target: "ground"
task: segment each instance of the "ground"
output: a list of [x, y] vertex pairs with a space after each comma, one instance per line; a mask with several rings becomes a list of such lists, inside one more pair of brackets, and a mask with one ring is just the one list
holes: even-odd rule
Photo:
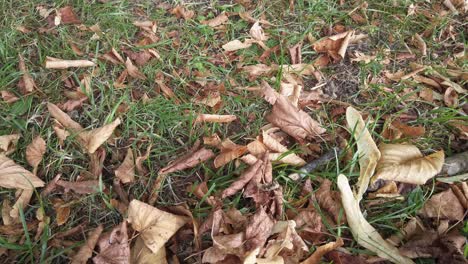
[[[324, 140], [315, 139], [316, 151], [310, 156], [293, 138], [287, 140], [290, 149], [310, 161], [336, 146], [344, 147], [341, 138], [345, 130], [345, 110], [350, 104], [363, 113], [373, 137], [380, 142], [414, 144], [426, 154], [442, 149], [447, 157], [467, 150], [466, 131], [462, 134], [454, 123], [467, 125], [466, 93], [455, 92], [456, 98], [447, 95], [446, 86], [436, 89], [413, 79], [390, 81], [385, 74], [400, 71], [411, 72], [413, 63], [429, 66], [422, 72], [429, 77], [434, 70], [447, 77], [449, 68], [465, 73], [454, 82], [466, 88], [467, 53], [458, 57], [453, 56], [466, 50], [467, 25], [462, 14], [453, 14], [441, 3], [433, 1], [370, 1], [359, 3], [352, 1], [293, 1], [294, 10], [290, 9], [289, 1], [174, 1], [59, 1], [46, 3], [32, 1], [5, 1], [0, 4], [1, 25], [0, 30], [0, 90], [9, 92], [20, 99], [12, 103], [0, 99], [0, 135], [21, 134], [16, 151], [8, 156], [17, 163], [29, 169], [25, 154], [27, 146], [39, 135], [46, 141], [46, 151], [36, 174], [47, 184], [59, 173], [62, 180], [75, 181], [89, 170], [89, 156], [80, 149], [78, 138], [73, 136], [61, 144], [53, 129], [54, 121], [47, 109], [49, 101], [62, 107], [76, 87], [85, 76], [93, 76], [85, 100], [65, 113], [86, 129], [98, 128], [118, 118], [123, 121], [103, 147], [105, 161], [98, 182], [107, 189], [89, 194], [55, 192], [44, 198], [36, 191], [21, 217], [23, 225], [36, 220], [36, 212], [40, 207], [52, 220], [39, 240], [30, 241], [34, 237], [12, 243], [0, 235], [0, 247], [10, 248], [7, 261], [57, 263], [67, 262], [73, 251], [80, 247], [85, 233], [101, 223], [106, 230], [119, 224], [125, 217], [110, 201], [118, 197], [113, 186], [115, 169], [119, 166], [130, 147], [138, 157], [150, 150], [148, 158], [142, 162], [149, 172], [123, 187], [130, 199], [147, 200], [161, 168], [188, 152], [197, 141], [217, 133], [221, 139], [229, 139], [239, 145], [245, 145], [260, 135], [271, 107], [260, 95], [245, 88], [260, 86], [264, 79], [275, 89], [279, 89], [282, 74], [252, 78], [241, 68], [246, 65], [257, 65], [264, 50], [258, 45], [232, 52], [225, 52], [221, 46], [232, 40], [248, 38], [252, 22], [238, 16], [239, 12], [250, 11], [251, 18], [269, 21], [262, 25], [269, 38], [265, 42], [268, 48], [279, 47], [262, 61], [268, 65], [292, 64], [288, 48], [301, 43], [302, 63], [314, 63], [322, 55], [313, 48], [314, 41], [351, 30], [368, 35], [366, 39], [349, 45], [345, 58], [321, 66], [314, 64], [323, 77], [320, 81], [313, 75], [303, 75], [304, 91], [317, 87], [327, 98], [303, 109], [327, 130]], [[204, 197], [219, 196], [247, 167], [239, 161], [233, 161], [219, 168], [214, 168], [211, 163], [202, 163], [193, 168], [169, 174], [163, 184], [156, 205], [159, 209], [186, 204], [196, 219], [203, 223], [213, 208], [194, 194], [194, 187], [206, 181], [208, 190]], [[367, 220], [384, 235], [392, 235], [409, 219], [415, 215], [438, 186], [430, 183], [410, 190], [404, 201], [392, 200], [383, 204], [373, 204], [365, 199], [363, 206]], [[124, 64], [115, 65], [99, 58], [114, 48], [125, 58], [152, 47], [161, 58], [152, 58], [137, 66], [147, 80], [127, 78], [125, 87], [116, 88], [116, 80], [125, 68]], [[274, 163], [273, 175], [283, 189], [284, 208], [295, 208], [303, 183], [288, 178], [298, 167]], [[336, 182], [338, 173], [346, 174], [354, 184], [359, 174], [358, 156], [354, 154], [349, 161], [332, 161], [306, 176], [313, 180], [320, 176]], [[402, 120], [412, 127], [425, 127], [424, 135], [392, 139], [382, 136], [383, 129], [394, 120]], [[41, 16], [41, 10], [71, 6], [86, 29], [76, 24], [53, 25], [53, 19]], [[58, 70], [45, 68], [46, 57], [65, 59], [87, 59], [97, 62], [95, 67]], [[136, 44], [142, 37], [140, 28], [134, 25], [134, 21], [155, 21], [157, 41], [140, 46]], [[253, 204], [240, 193], [224, 201], [223, 209], [233, 207], [246, 214], [255, 212]], [[18, 70], [19, 54], [23, 57], [36, 86], [32, 92], [24, 92], [18, 84], [24, 75]], [[230, 123], [195, 123], [198, 113], [235, 115], [238, 119]], [[57, 226], [54, 210], [54, 198], [69, 204], [71, 212], [65, 224]], [[86, 222], [85, 230], [70, 237], [60, 246], [51, 245], [58, 234]], [[189, 243], [173, 251], [181, 262], [194, 262], [196, 254]], [[194, 98], [206, 96], [212, 89], [221, 95], [222, 103], [212, 107], [195, 102]], [[217, 29], [201, 23], [216, 16], [226, 11], [230, 19]], [[193, 17], [185, 19], [170, 12], [178, 3], [195, 13]], [[0, 188], [0, 198], [14, 202], [16, 190]], [[416, 34], [422, 35], [427, 47], [425, 57], [414, 40]], [[420, 95], [426, 89], [432, 89], [443, 98], [428, 100]], [[166, 96], [154, 79], [160, 79], [176, 96]], [[363, 251], [355, 242], [347, 241], [346, 248], [354, 253]], [[345, 225], [328, 229], [332, 235], [347, 231]], [[374, 57], [368, 62], [355, 60], [358, 53]], [[205, 246], [211, 244], [208, 233], [204, 238]], [[88, 29], [97, 24], [101, 30]], [[352, 151], [354, 142], [348, 138]]]

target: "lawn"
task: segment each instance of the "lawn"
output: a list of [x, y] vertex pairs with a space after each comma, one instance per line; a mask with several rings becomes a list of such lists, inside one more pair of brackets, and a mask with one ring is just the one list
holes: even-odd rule
[[[466, 263], [467, 208], [468, 198], [466, 153], [461, 159], [462, 169], [448, 175], [442, 166], [445, 160], [468, 150], [467, 84], [468, 74], [466, 5], [461, 1], [280, 1], [89, 1], [3, 1], [0, 5], [0, 195], [2, 203], [2, 219], [0, 227], [0, 263], [270, 263], [369, 263], [373, 262], [438, 263]], [[356, 237], [351, 209], [355, 204], [364, 222], [368, 221], [393, 249], [373, 248], [380, 240], [367, 244]], [[339, 175], [346, 175], [355, 193], [346, 196], [346, 187]], [[315, 168], [305, 172], [300, 170], [306, 164]]]

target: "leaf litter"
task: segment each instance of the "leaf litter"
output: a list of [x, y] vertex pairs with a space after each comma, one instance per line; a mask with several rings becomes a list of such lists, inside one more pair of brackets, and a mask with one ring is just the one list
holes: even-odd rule
[[[4, 189], [0, 233], [11, 243], [0, 255], [17, 258], [16, 246], [47, 239], [47, 248], [71, 247], [63, 257], [74, 263], [263, 263], [320, 263], [327, 260], [342, 263], [365, 263], [385, 260], [396, 263], [412, 263], [415, 258], [433, 258], [439, 263], [465, 263], [463, 228], [468, 208], [468, 188], [466, 182], [466, 149], [463, 118], [466, 114], [466, 71], [460, 65], [460, 58], [466, 57], [451, 23], [436, 36], [433, 31], [439, 22], [429, 15], [428, 3], [414, 3], [405, 7], [403, 17], [423, 16], [435, 23], [424, 31], [413, 32], [403, 40], [403, 51], [388, 49], [369, 49], [375, 35], [359, 25], [370, 23], [379, 28], [383, 14], [371, 14], [367, 1], [347, 11], [352, 4], [338, 6], [358, 25], [351, 27], [336, 21], [326, 27], [321, 21], [303, 34], [301, 39], [283, 39], [290, 34], [286, 29], [279, 38], [275, 18], [251, 9], [256, 4], [249, 1], [235, 1], [247, 12], [234, 11], [227, 7], [206, 13], [195, 4], [157, 5], [174, 24], [196, 26], [215, 36], [214, 41], [196, 37], [200, 55], [210, 57], [210, 69], [192, 59], [199, 55], [188, 53], [183, 27], [167, 32], [167, 23], [138, 8], [131, 10], [139, 15], [130, 23], [137, 33], [120, 47], [107, 44], [109, 31], [100, 23], [88, 27], [82, 10], [68, 6], [37, 6], [36, 11], [46, 25], [36, 31], [43, 36], [54, 35], [61, 27], [81, 31], [76, 40], [67, 42], [76, 59], [65, 60], [45, 55], [45, 64], [36, 68], [37, 54], [18, 53], [18, 90], [1, 90], [2, 104], [14, 107], [28, 98], [55, 101], [44, 88], [43, 70], [54, 76], [61, 74], [66, 102], [46, 103], [47, 111], [34, 113], [26, 124], [50, 130], [29, 133], [26, 129], [6, 129], [11, 134], [0, 135], [0, 186]], [[140, 102], [149, 108], [160, 99], [170, 110], [189, 107], [176, 113], [181, 118], [168, 136], [158, 129], [167, 123], [159, 108], [152, 112], [159, 120], [151, 129], [132, 131], [130, 111]], [[443, 150], [428, 143], [434, 132], [432, 119], [447, 108], [453, 112], [449, 120], [442, 119], [450, 128], [450, 146]], [[108, 91], [126, 93], [105, 117], [88, 111], [104, 101]], [[89, 223], [76, 216], [75, 207], [92, 196], [92, 211], [107, 214]], [[355, 86], [357, 101], [341, 96], [328, 95], [334, 79]], [[383, 114], [377, 105], [354, 105], [350, 102], [370, 102], [388, 93], [398, 99], [398, 105]], [[444, 18], [450, 11], [454, 17], [466, 11], [458, 0], [431, 5]], [[258, 102], [230, 110], [233, 101], [258, 97], [266, 101], [260, 114], [252, 113]], [[165, 201], [168, 189], [176, 197], [180, 192], [177, 177], [190, 183], [185, 198], [175, 203]], [[441, 55], [428, 36], [433, 36], [446, 48], [454, 46], [454, 55], [437, 61]], [[87, 41], [98, 41], [105, 46], [92, 55], [80, 40], [88, 33]], [[395, 219], [397, 203], [414, 203], [408, 216]], [[390, 204], [396, 207], [382, 209], [389, 220], [376, 219], [372, 204]], [[166, 140], [182, 145], [185, 150], [173, 152], [159, 148]], [[186, 66], [178, 68], [167, 55], [177, 49], [177, 58]], [[432, 189], [421, 201], [413, 202], [415, 192]], [[31, 34], [36, 28], [17, 26], [19, 33]], [[416, 111], [411, 103], [425, 101], [424, 111]], [[75, 226], [49, 239], [50, 231]], [[244, 35], [233, 34], [241, 19]], [[294, 1], [289, 1], [289, 11], [294, 12], [300, 8]], [[62, 167], [51, 176], [58, 156]], [[365, 71], [377, 64], [383, 71]], [[333, 147], [340, 147], [330, 155], [325, 152]], [[335, 87], [333, 93], [345, 91], [344, 87]], [[151, 66], [167, 63], [153, 72]], [[422, 113], [430, 107], [431, 119]], [[252, 126], [259, 119], [265, 127]], [[104, 79], [112, 68], [112, 80]], [[50, 204], [54, 210], [44, 210], [43, 205]], [[340, 75], [330, 76], [332, 71], [341, 71]], [[218, 76], [221, 67], [227, 76]], [[80, 240], [81, 247], [72, 248]], [[387, 40], [394, 43], [394, 35]]]

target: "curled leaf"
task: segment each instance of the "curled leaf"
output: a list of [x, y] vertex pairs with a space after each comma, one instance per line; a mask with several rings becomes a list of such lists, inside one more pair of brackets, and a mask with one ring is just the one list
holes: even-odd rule
[[237, 119], [238, 118], [234, 115], [226, 115], [208, 114], [202, 114], [198, 115], [194, 122], [195, 123], [207, 122], [212, 123], [229, 123]]
[[27, 146], [26, 151], [26, 158], [28, 162], [34, 169], [34, 174], [36, 174], [35, 172], [44, 155], [46, 151], [46, 142], [39, 136], [38, 136]]
[[18, 165], [12, 160], [7, 157], [3, 154], [0, 154], [0, 186], [5, 188], [30, 190], [35, 188], [44, 186], [44, 182], [36, 176], [22, 167]]
[[91, 67], [95, 66], [97, 65], [93, 62], [88, 60], [64, 60], [50, 57], [46, 57], [45, 67], [48, 69], [63, 69], [72, 68]]
[[120, 166], [115, 170], [115, 174], [118, 179], [123, 183], [129, 183], [134, 181], [135, 175], [135, 164], [133, 152], [131, 148], [128, 148], [126, 156], [124, 160]]
[[421, 185], [441, 171], [444, 161], [444, 153], [442, 150], [424, 157], [417, 147], [412, 145], [390, 144], [381, 144], [379, 147], [382, 157], [378, 163], [377, 167], [377, 171], [373, 179], [393, 180], [395, 181]]
[[183, 156], [182, 158], [184, 159], [179, 159], [175, 161], [169, 165], [163, 168], [159, 171], [159, 174], [162, 175], [177, 171], [195, 167], [197, 165], [207, 160], [213, 158], [214, 154], [211, 150], [203, 148], [202, 148], [197, 151], [193, 153], [189, 153], [192, 155]]
[[330, 242], [317, 248], [313, 254], [308, 258], [305, 260], [300, 263], [302, 264], [317, 264], [321, 263], [321, 260], [324, 255], [334, 250], [343, 245], [344, 245], [342, 238], [338, 238], [335, 242]]
[[132, 62], [129, 57], [127, 59], [125, 63], [125, 64], [128, 74], [129, 75], [134, 78], [144, 80], [146, 80], [146, 76], [141, 72], [139, 70]]
[[378, 161], [381, 155], [374, 141], [371, 136], [361, 115], [357, 110], [352, 107], [348, 107], [346, 111], [346, 117], [348, 128], [354, 133], [352, 133], [356, 141], [359, 158], [360, 174], [357, 185], [358, 185], [358, 190], [356, 196], [357, 201], [361, 200], [363, 195], [366, 191], [368, 187], [371, 178], [374, 173]]
[[0, 136], [0, 154], [10, 155], [15, 149], [17, 144], [20, 137], [20, 135], [18, 134], [13, 134], [9, 135], [6, 135]]
[[86, 140], [86, 148], [88, 152], [92, 154], [93, 153], [113, 134], [113, 132], [117, 126], [121, 124], [120, 118], [117, 118], [117, 119], [110, 123], [99, 128], [92, 130], [88, 132], [84, 132], [80, 133], [81, 137]]
[[410, 259], [403, 256], [399, 253], [397, 248], [390, 244], [380, 236], [380, 235], [367, 221], [360, 210], [359, 201], [354, 196], [346, 176], [341, 174], [338, 177], [338, 185], [341, 195], [342, 204], [345, 211], [348, 224], [355, 240], [362, 246], [377, 254], [378, 256], [393, 262], [401, 264], [415, 264]]
[[71, 264], [86, 264], [89, 258], [92, 256], [93, 250], [103, 230], [103, 227], [104, 226], [100, 225], [92, 231], [89, 232], [88, 237], [85, 243], [80, 249], [76, 255], [72, 258]]
[[215, 158], [214, 163], [215, 168], [218, 168], [223, 166], [233, 160], [236, 159], [242, 155], [247, 151], [247, 147], [245, 146], [238, 145], [232, 142], [232, 141], [228, 139], [221, 142], [220, 146], [221, 150], [221, 153]]

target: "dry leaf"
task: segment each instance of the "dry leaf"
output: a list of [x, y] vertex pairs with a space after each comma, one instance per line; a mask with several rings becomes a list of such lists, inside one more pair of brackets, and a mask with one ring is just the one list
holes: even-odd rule
[[288, 49], [290, 54], [291, 60], [291, 64], [301, 64], [302, 62], [302, 52], [301, 54], [302, 43], [299, 43], [289, 48]]
[[19, 193], [17, 200], [13, 206], [11, 211], [10, 212], [10, 216], [14, 219], [19, 219], [20, 215], [20, 207], [21, 209], [21, 210], [25, 211], [25, 208], [29, 203], [34, 192], [34, 190], [32, 189], [26, 189], [22, 190], [18, 190]]
[[77, 133], [83, 130], [82, 126], [78, 123], [74, 121], [65, 113], [58, 107], [54, 104], [50, 103], [47, 103], [47, 107], [50, 114], [53, 117], [62, 125], [69, 130], [74, 133]]
[[97, 65], [93, 62], [88, 60], [64, 60], [51, 57], [47, 56], [46, 58], [45, 67], [48, 69], [63, 69], [72, 68], [89, 67], [93, 67]]
[[129, 183], [134, 181], [135, 177], [135, 164], [133, 152], [131, 148], [128, 148], [126, 156], [124, 160], [120, 166], [115, 170], [115, 174], [118, 179], [123, 183]]
[[184, 170], [188, 168], [192, 168], [201, 163], [205, 161], [210, 159], [215, 156], [213, 152], [208, 149], [202, 148], [197, 151], [193, 153], [192, 152], [190, 156], [184, 156], [183, 159], [179, 159], [175, 161], [169, 165], [163, 168], [159, 171], [159, 175], [162, 175], [170, 173], [181, 170]]
[[259, 21], [256, 21], [251, 28], [249, 32], [253, 39], [254, 39], [258, 41], [264, 41], [268, 40], [268, 38], [265, 34], [261, 26], [260, 25]]
[[185, 20], [192, 19], [195, 14], [195, 12], [191, 10], [187, 10], [184, 6], [178, 5], [176, 7], [171, 10], [171, 14], [177, 15], [176, 16], [177, 18], [181, 18], [181, 17], [185, 19]]
[[352, 107], [348, 107], [346, 111], [346, 118], [348, 127], [352, 133], [356, 141], [357, 147], [357, 152], [359, 156], [360, 174], [357, 185], [358, 185], [358, 190], [356, 196], [356, 200], [359, 202], [366, 191], [368, 187], [371, 178], [374, 173], [376, 167], [381, 155], [380, 152], [372, 138], [360, 113]]
[[276, 160], [277, 158], [280, 162], [296, 166], [302, 166], [306, 164], [305, 160], [304, 160], [294, 153], [290, 153], [286, 155], [283, 154], [289, 151], [286, 146], [283, 145], [274, 138], [270, 136], [267, 132], [263, 131], [262, 134], [262, 143], [269, 149], [273, 152], [278, 152], [276, 153], [271, 153], [270, 158], [272, 160]]
[[320, 53], [326, 53], [330, 56], [336, 61], [338, 61], [344, 58], [346, 53], [347, 48], [350, 43], [356, 42], [367, 36], [363, 35], [355, 35], [353, 31], [349, 31], [343, 33], [322, 39], [314, 43], [313, 46], [314, 50]]
[[62, 8], [60, 8], [57, 12], [57, 16], [61, 16], [60, 17], [61, 24], [81, 24], [81, 22], [78, 18], [76, 14], [74, 12], [72, 7], [70, 6], [66, 6]]
[[340, 203], [340, 198], [339, 194], [331, 191], [332, 182], [328, 179], [324, 179], [321, 184], [319, 188], [315, 193], [315, 197], [320, 207], [324, 209], [333, 217], [334, 221], [338, 224], [342, 224], [346, 222], [345, 214], [340, 214], [342, 207]]
[[88, 194], [98, 192], [100, 184], [98, 180], [81, 181], [77, 182], [72, 182], [60, 180], [57, 180], [56, 183], [57, 186], [60, 186], [64, 188], [66, 192], [72, 189], [75, 193], [80, 194]]
[[412, 145], [388, 144], [381, 144], [379, 147], [382, 156], [377, 165], [376, 173], [372, 180], [382, 179], [421, 185], [441, 171], [444, 161], [444, 153], [442, 150], [427, 156], [423, 156], [417, 147]]
[[146, 80], [146, 76], [141, 72], [139, 70], [135, 65], [133, 65], [132, 61], [127, 56], [127, 59], [125, 63], [126, 68], [129, 75], [137, 79]]
[[131, 223], [133, 229], [140, 232], [140, 236], [143, 240], [145, 245], [154, 253], [156, 253], [164, 248], [165, 243], [174, 235], [177, 230], [187, 223], [187, 219], [184, 217], [165, 212], [147, 204], [137, 200], [132, 200], [128, 209], [128, 222]]
[[217, 27], [228, 22], [229, 18], [226, 12], [222, 12], [222, 13], [215, 17], [215, 18], [208, 20], [202, 21], [201, 24], [207, 25], [211, 27]]
[[18, 54], [19, 60], [19, 69], [22, 75], [22, 80], [21, 87], [23, 87], [25, 92], [24, 94], [29, 93], [31, 93], [36, 87], [35, 83], [32, 77], [29, 73], [25, 63], [24, 60], [23, 56], [20, 54]]
[[99, 240], [98, 244], [99, 250], [99, 254], [92, 259], [95, 264], [130, 264], [130, 249], [128, 239], [127, 228], [127, 224], [125, 220], [120, 225], [115, 227], [111, 232], [103, 235]]
[[120, 64], [124, 64], [125, 62], [121, 55], [118, 52], [118, 51], [113, 48], [112, 47], [111, 51], [110, 51], [106, 53], [99, 58], [101, 58], [110, 62], [117, 65]]
[[238, 118], [234, 115], [226, 115], [208, 114], [199, 114], [195, 120], [194, 123], [208, 122], [211, 123], [229, 123], [237, 119]]
[[249, 48], [252, 44], [252, 42], [247, 40], [246, 40], [243, 42], [239, 41], [241, 40], [235, 39], [237, 40], [233, 40], [221, 46], [226, 51], [230, 52], [231, 51], [236, 51], [242, 49]]
[[414, 36], [414, 44], [418, 47], [420, 51], [422, 56], [427, 56], [427, 47], [425, 42], [420, 35], [416, 33]]
[[8, 155], [14, 152], [16, 148], [16, 146], [20, 137], [20, 135], [18, 134], [12, 134], [10, 135], [6, 135], [0, 136], [0, 154]]
[[244, 188], [252, 179], [254, 177], [258, 174], [262, 174], [261, 173], [263, 166], [263, 160], [259, 159], [254, 163], [256, 164], [251, 165], [247, 170], [242, 173], [242, 175], [227, 188], [223, 191], [222, 196], [223, 199], [227, 197], [231, 196], [235, 194]]
[[164, 82], [164, 76], [161, 74], [156, 74], [155, 81], [156, 82], [166, 98], [173, 99], [176, 104], [179, 104], [180, 102], [180, 101], [176, 96], [172, 89], [167, 86]]
[[136, 241], [131, 250], [131, 263], [142, 264], [156, 264], [154, 263], [162, 264], [166, 264], [168, 263], [166, 257], [166, 252], [165, 248], [161, 248], [158, 252], [154, 253], [146, 246], [142, 238], [139, 236], [136, 240]]
[[432, 196], [429, 200], [425, 202], [424, 207], [418, 213], [424, 216], [430, 218], [445, 219], [452, 220], [463, 221], [466, 212], [459, 200], [451, 188], [445, 191]]
[[344, 245], [344, 243], [341, 237], [340, 237], [334, 242], [330, 242], [317, 248], [312, 255], [305, 260], [300, 263], [302, 264], [318, 264], [322, 263], [321, 260], [324, 255]]
[[5, 90], [1, 90], [3, 91], [0, 91], [2, 99], [7, 103], [10, 104], [15, 102], [19, 100], [21, 98], [16, 97], [14, 94], [8, 91]]
[[103, 227], [104, 226], [100, 225], [92, 231], [89, 232], [88, 235], [87, 239], [85, 243], [80, 249], [76, 255], [72, 258], [71, 263], [72, 264], [85, 264], [87, 263], [89, 258], [92, 256], [93, 250], [103, 230]]
[[26, 158], [29, 164], [34, 168], [33, 170], [33, 174], [36, 174], [37, 168], [43, 157], [46, 151], [46, 142], [39, 136], [35, 137], [32, 142], [27, 146], [26, 151]]
[[56, 217], [57, 225], [60, 226], [64, 224], [68, 221], [71, 211], [71, 209], [69, 205], [65, 205], [64, 201], [60, 199], [57, 199], [53, 200], [53, 206], [55, 210], [56, 214]]
[[415, 264], [410, 259], [400, 255], [397, 248], [385, 241], [380, 235], [366, 220], [360, 210], [359, 201], [354, 196], [346, 176], [341, 173], [338, 177], [338, 185], [341, 195], [342, 204], [345, 211], [348, 224], [355, 240], [362, 246], [377, 254], [378, 256], [393, 262], [401, 264]]
[[99, 128], [88, 131], [82, 132], [80, 133], [80, 137], [85, 140], [86, 144], [85, 147], [90, 154], [94, 153], [102, 144], [106, 142], [108, 138], [112, 135], [115, 129], [115, 128], [121, 124], [120, 118], [117, 118], [117, 119], [110, 123]]
[[325, 132], [326, 130], [320, 126], [320, 124], [314, 120], [305, 112], [296, 108], [283, 96], [279, 96], [276, 101], [270, 114], [265, 118], [270, 122], [276, 126], [280, 127], [283, 131], [290, 135], [300, 142], [302, 142], [307, 138], [311, 138], [315, 136], [319, 135]]
[[223, 166], [233, 160], [236, 159], [241, 156], [247, 151], [247, 147], [245, 146], [238, 145], [232, 142], [232, 141], [228, 139], [223, 141], [220, 145], [221, 153], [215, 158], [214, 163], [215, 168], [218, 168]]
[[451, 87], [448, 87], [445, 92], [444, 95], [444, 102], [446, 106], [451, 107], [457, 107], [458, 105], [458, 95], [456, 91], [456, 90]]
[[7, 157], [3, 154], [0, 154], [0, 186], [5, 187], [3, 188], [18, 189], [31, 190], [37, 187], [44, 187], [44, 182], [36, 176], [22, 167], [18, 165], [12, 160]]
[[263, 246], [270, 235], [274, 225], [274, 221], [265, 211], [263, 207], [259, 207], [261, 208], [257, 208], [257, 211], [249, 221], [245, 230], [245, 250], [249, 251]]

